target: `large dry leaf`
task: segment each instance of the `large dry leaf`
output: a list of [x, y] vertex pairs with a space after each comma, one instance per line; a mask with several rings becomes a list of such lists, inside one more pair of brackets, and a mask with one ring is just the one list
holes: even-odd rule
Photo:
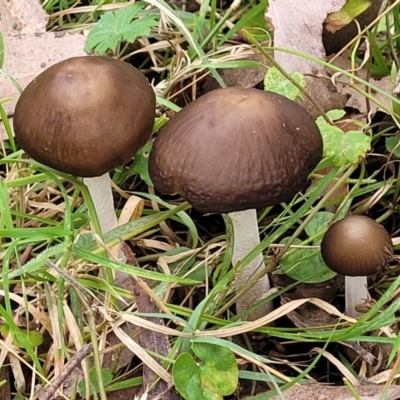
[[[267, 12], [267, 17], [274, 32], [274, 46], [280, 48], [291, 50], [312, 56], [321, 60], [325, 59], [325, 51], [322, 39], [323, 23], [329, 14], [339, 10], [345, 2], [344, 0], [329, 0], [318, 2], [297, 2], [290, 0], [270, 0]], [[324, 68], [315, 62], [276, 49], [274, 56], [279, 65], [287, 72], [300, 72], [306, 74], [316, 74], [307, 76], [307, 84], [306, 91], [314, 99], [315, 103], [310, 102], [305, 95], [300, 104], [315, 118], [321, 114], [321, 110], [325, 112], [332, 109], [343, 108], [347, 100], [347, 94], [338, 92], [332, 83], [315, 76], [322, 72], [325, 76]], [[317, 109], [314, 104], [319, 105]]]
[[[267, 12], [267, 17], [271, 22], [274, 32], [274, 46], [282, 48], [289, 49], [308, 54], [317, 58], [322, 59], [326, 56], [322, 40], [323, 22], [330, 13], [338, 11], [345, 4], [345, 0], [304, 1], [282, 0], [270, 0]], [[275, 51], [275, 60], [287, 71], [294, 71], [304, 73], [309, 73], [322, 68], [315, 63], [307, 60], [281, 51]]]
[[[333, 78], [339, 93], [348, 95], [348, 100], [346, 106], [359, 111], [359, 113], [364, 113], [368, 112], [371, 106], [379, 110], [386, 111], [373, 102], [369, 101], [368, 100], [365, 95], [352, 88], [351, 84], [359, 87], [363, 90], [367, 90], [364, 86], [358, 83], [350, 81], [349, 77], [336, 73]], [[357, 64], [354, 66], [351, 65], [349, 54], [346, 53], [341, 56], [336, 58], [333, 63], [336, 66], [348, 71], [352, 71], [353, 74], [362, 79], [368, 79], [369, 82], [378, 88], [389, 94], [392, 94], [393, 86], [389, 75], [378, 80], [367, 76], [367, 69], [361, 67]], [[376, 100], [384, 107], [390, 110], [392, 107], [391, 100], [382, 94], [371, 91], [371, 93]], [[351, 69], [355, 67], [355, 71]]]
[[[161, 395], [164, 400], [177, 400], [179, 397], [177, 393], [171, 389], [170, 382], [168, 382], [168, 373], [159, 367], [163, 374], [158, 373], [158, 368], [152, 368], [147, 364], [143, 362], [143, 389], [150, 387], [155, 383], [153, 387], [148, 394], [149, 399], [156, 398]], [[139, 345], [144, 348], [162, 356], [168, 356], [171, 349], [168, 337], [163, 333], [142, 328], [139, 338]], [[160, 311], [157, 306], [144, 289], [145, 282], [142, 286], [138, 280], [134, 280], [133, 285], [133, 291], [136, 301], [137, 311], [141, 313], [156, 313]], [[124, 243], [122, 248], [128, 265], [137, 266], [137, 260], [128, 245]], [[164, 319], [153, 317], [144, 317], [145, 319], [161, 326], [164, 326]], [[157, 375], [163, 378], [157, 381]], [[156, 367], [158, 367], [157, 362], [153, 360]], [[165, 373], [166, 378], [162, 377]]]

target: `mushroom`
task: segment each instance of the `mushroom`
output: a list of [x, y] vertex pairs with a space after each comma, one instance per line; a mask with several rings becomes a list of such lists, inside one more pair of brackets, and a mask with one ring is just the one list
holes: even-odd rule
[[[245, 258], [260, 242], [257, 220], [256, 208], [271, 206], [288, 200], [307, 186], [308, 176], [322, 158], [322, 138], [316, 125], [308, 113], [294, 102], [280, 95], [255, 89], [223, 88], [210, 92], [189, 104], [171, 118], [156, 136], [149, 160], [149, 172], [156, 189], [163, 193], [178, 193], [199, 211], [206, 213], [229, 213], [234, 229], [234, 246], [232, 260], [233, 266]], [[267, 295], [270, 288], [269, 277], [265, 275], [239, 299], [236, 305], [238, 314], [243, 312]], [[235, 288], [239, 289], [264, 267], [263, 254], [259, 254], [237, 274], [235, 280]], [[270, 301], [246, 317], [252, 320], [268, 313], [272, 308]]]
[[98, 216], [102, 233], [106, 233], [117, 226], [110, 182], [109, 171], [129, 161], [134, 155], [147, 141], [151, 134], [155, 116], [155, 95], [145, 76], [131, 65], [109, 57], [101, 56], [85, 56], [66, 59], [50, 67], [36, 77], [24, 90], [17, 103], [13, 120], [16, 139], [21, 147], [34, 159], [57, 170], [84, 178], [84, 182], [88, 188]]
[[368, 298], [367, 283], [367, 276], [375, 274], [385, 267], [392, 258], [393, 254], [393, 246], [390, 235], [382, 226], [372, 219], [368, 217], [360, 215], [351, 215], [331, 225], [325, 234], [321, 244], [321, 252], [323, 260], [330, 269], [339, 274], [345, 275], [345, 303], [346, 314], [356, 319], [361, 314], [356, 311], [355, 306]]

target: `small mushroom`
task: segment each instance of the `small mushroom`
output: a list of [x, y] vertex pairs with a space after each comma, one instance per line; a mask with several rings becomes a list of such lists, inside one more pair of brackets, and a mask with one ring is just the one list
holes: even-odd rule
[[351, 215], [331, 225], [325, 234], [321, 244], [321, 251], [322, 257], [327, 266], [334, 271], [345, 276], [345, 286], [346, 314], [355, 318], [361, 315], [355, 310], [355, 306], [368, 298], [367, 283], [367, 276], [375, 274], [385, 267], [392, 258], [393, 254], [393, 246], [390, 235], [382, 226], [372, 219], [368, 217], [360, 215]]
[[109, 57], [95, 56], [69, 58], [50, 67], [36, 77], [25, 89], [18, 100], [13, 121], [16, 140], [22, 148], [34, 159], [46, 165], [63, 172], [83, 177], [93, 200], [103, 233], [113, 229], [117, 224], [108, 172], [113, 169], [129, 161], [150, 137], [155, 116], [155, 95], [145, 76], [133, 66]]
[[[157, 135], [149, 159], [150, 176], [157, 190], [163, 193], [178, 193], [198, 210], [207, 213], [229, 213], [234, 227], [234, 246], [232, 260], [233, 266], [250, 253], [260, 242], [257, 220], [256, 209], [287, 201], [307, 186], [308, 176], [322, 158], [322, 138], [316, 125], [308, 113], [295, 103], [280, 95], [255, 89], [225, 88], [212, 91], [186, 106], [171, 118]], [[268, 276], [263, 276], [237, 303], [237, 312], [241, 313], [266, 296], [270, 286]], [[238, 290], [264, 267], [263, 255], [259, 254], [252, 262], [247, 265], [236, 275], [235, 285]], [[247, 317], [252, 320], [268, 313], [273, 305], [268, 303]]]

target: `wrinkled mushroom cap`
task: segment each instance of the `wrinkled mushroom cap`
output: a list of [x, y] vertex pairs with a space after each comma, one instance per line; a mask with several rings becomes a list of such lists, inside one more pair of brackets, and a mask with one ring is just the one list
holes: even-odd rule
[[21, 147], [35, 160], [60, 171], [83, 177], [99, 176], [123, 164], [131, 159], [140, 147], [146, 143], [151, 133], [155, 115], [155, 95], [145, 76], [129, 64], [107, 57], [93, 57], [87, 56], [67, 59], [48, 68], [34, 79], [23, 92], [17, 103], [13, 120], [16, 139]]
[[335, 272], [343, 275], [352, 276], [368, 276], [379, 272], [392, 259], [393, 251], [393, 246], [390, 235], [385, 228], [369, 217], [357, 215], [353, 215], [345, 218], [331, 225], [327, 231], [321, 243], [321, 251], [322, 257], [327, 266]]
[[274, 93], [253, 89], [225, 88], [212, 91], [186, 106], [171, 118], [157, 135], [150, 155], [149, 166], [150, 176], [156, 188], [163, 193], [178, 193], [200, 211], [223, 213], [267, 206], [290, 200], [296, 193], [305, 188], [309, 174], [322, 158], [322, 139], [318, 128], [309, 114], [293, 101]]

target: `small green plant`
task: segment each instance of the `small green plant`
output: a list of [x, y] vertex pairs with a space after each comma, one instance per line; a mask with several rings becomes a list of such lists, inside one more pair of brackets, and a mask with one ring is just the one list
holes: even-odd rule
[[[13, 344], [22, 348], [26, 348], [28, 343], [29, 347], [35, 348], [41, 345], [44, 340], [43, 335], [39, 332], [34, 330], [30, 330], [22, 328], [12, 330]], [[1, 334], [5, 339], [10, 332], [10, 326], [6, 325], [2, 325], [0, 329]]]
[[[371, 137], [360, 131], [352, 130], [345, 133], [338, 127], [328, 123], [328, 122], [321, 117], [318, 117], [316, 122], [320, 129], [324, 142], [324, 155], [329, 158], [331, 158], [334, 165], [337, 166], [342, 166], [348, 164], [356, 164], [366, 157], [366, 153], [371, 149]], [[327, 115], [333, 122], [341, 118], [346, 114], [344, 110], [332, 110], [327, 113]]]
[[105, 12], [100, 19], [90, 31], [84, 49], [86, 51], [93, 50], [98, 54], [103, 54], [110, 50], [117, 53], [117, 49], [123, 41], [133, 43], [139, 37], [149, 35], [152, 28], [158, 25], [158, 20], [151, 15], [143, 15], [138, 17], [144, 6], [143, 3], [137, 3], [117, 10]]
[[[293, 101], [300, 97], [301, 93], [300, 89], [287, 79], [284, 76], [276, 67], [270, 67], [264, 77], [264, 90], [268, 91], [272, 91], [288, 98]], [[305, 79], [303, 75], [297, 72], [290, 74], [291, 78], [299, 84], [302, 88], [306, 88], [306, 83]]]
[[180, 355], [175, 362], [173, 368], [173, 376], [175, 385], [178, 391], [185, 400], [222, 400], [222, 396], [226, 396], [230, 395], [235, 391], [238, 381], [238, 369], [235, 358], [231, 350], [225, 347], [207, 343], [192, 343], [192, 349], [195, 354], [185, 352]]
[[[280, 263], [282, 271], [290, 277], [300, 282], [313, 283], [322, 282], [331, 279], [336, 274], [327, 267], [323, 261], [318, 247], [321, 241], [322, 234], [326, 229], [332, 219], [333, 213], [322, 211], [317, 213], [305, 227], [305, 231], [311, 240], [314, 247], [310, 248], [303, 246], [305, 248], [296, 249], [288, 253], [286, 257], [283, 257]], [[295, 239], [292, 245], [301, 245], [304, 243], [299, 239]], [[285, 244], [289, 238], [285, 238], [280, 242]]]

